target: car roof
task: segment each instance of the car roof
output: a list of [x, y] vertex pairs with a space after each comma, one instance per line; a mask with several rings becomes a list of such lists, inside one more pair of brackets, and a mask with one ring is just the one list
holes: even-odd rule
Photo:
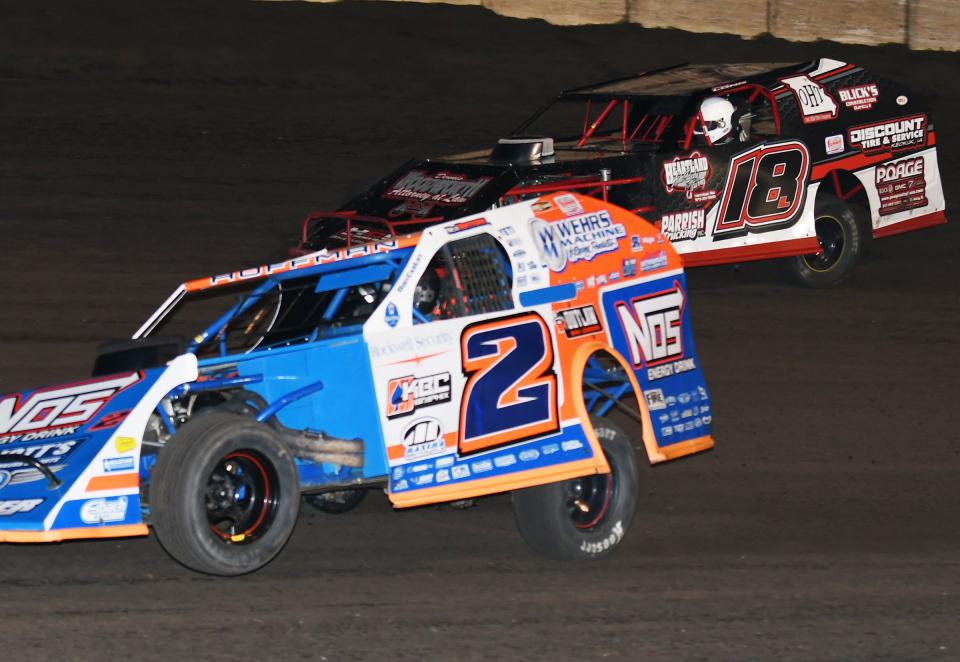
[[564, 91], [561, 96], [565, 98], [599, 98], [614, 99], [636, 97], [684, 97], [734, 83], [745, 82], [758, 78], [766, 81], [785, 71], [793, 71], [803, 66], [795, 63], [756, 63], [697, 64], [682, 64]]

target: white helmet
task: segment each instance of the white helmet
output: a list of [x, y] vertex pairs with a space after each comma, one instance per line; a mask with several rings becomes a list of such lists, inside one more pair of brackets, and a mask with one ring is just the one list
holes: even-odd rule
[[699, 117], [700, 126], [696, 133], [705, 135], [709, 145], [718, 143], [728, 136], [732, 135], [733, 129], [733, 117], [735, 110], [734, 106], [728, 99], [712, 96], [704, 99], [701, 103]]

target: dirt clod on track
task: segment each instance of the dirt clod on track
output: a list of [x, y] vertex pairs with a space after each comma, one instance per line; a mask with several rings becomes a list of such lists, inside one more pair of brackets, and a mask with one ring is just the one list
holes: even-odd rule
[[[783, 285], [770, 264], [694, 271], [691, 299], [698, 349], [715, 403], [715, 452], [643, 472], [638, 517], [623, 549], [610, 560], [581, 566], [547, 561], [530, 554], [515, 529], [507, 497], [484, 498], [472, 510], [426, 509], [394, 514], [379, 494], [345, 516], [326, 516], [305, 509], [289, 547], [264, 571], [234, 580], [206, 578], [175, 565], [152, 539], [2, 547], [1, 659], [291, 659], [954, 660], [960, 658], [960, 477], [958, 225], [954, 224], [877, 242], [851, 280], [835, 290], [810, 292]], [[681, 34], [626, 25], [565, 29], [499, 17], [478, 8], [395, 3], [89, 2], [1, 0], [0, 5], [0, 394], [86, 376], [97, 342], [127, 335], [182, 280], [277, 259], [296, 238], [301, 218], [312, 209], [337, 206], [346, 194], [408, 158], [487, 145], [562, 88], [681, 61], [797, 61], [824, 55], [867, 65], [922, 89], [934, 103], [949, 216], [960, 200], [958, 55]]]

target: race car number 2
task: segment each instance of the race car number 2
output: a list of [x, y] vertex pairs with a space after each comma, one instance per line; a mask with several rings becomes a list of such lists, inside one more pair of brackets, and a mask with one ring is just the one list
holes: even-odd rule
[[801, 207], [810, 171], [810, 155], [805, 145], [797, 140], [769, 145], [760, 145], [733, 158], [728, 173], [713, 234], [717, 236], [772, 229], [793, 222]]
[[467, 380], [461, 404], [458, 446], [461, 454], [467, 454], [559, 430], [557, 403], [557, 377], [553, 370], [554, 354], [549, 330], [542, 317], [533, 312], [519, 315], [475, 323], [465, 328], [461, 337], [462, 368]]

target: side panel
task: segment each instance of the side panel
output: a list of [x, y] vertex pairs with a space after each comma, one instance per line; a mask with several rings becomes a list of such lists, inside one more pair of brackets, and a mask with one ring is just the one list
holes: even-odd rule
[[[0, 399], [0, 540], [22, 542], [145, 534], [147, 529], [140, 520], [138, 463], [143, 432], [154, 406], [174, 387], [197, 378], [196, 358], [189, 354], [175, 359], [168, 367], [109, 376], [75, 384], [55, 387]], [[62, 482], [54, 487], [35, 467], [14, 461], [17, 456], [27, 456], [40, 462]]]
[[241, 377], [261, 375], [263, 380], [245, 387], [272, 403], [299, 389], [320, 381], [324, 388], [287, 406], [277, 414], [277, 419], [285, 426], [295, 430], [309, 430], [347, 439], [363, 439], [365, 451], [363, 472], [342, 469], [333, 465], [325, 465], [321, 468], [310, 462], [298, 462], [302, 487], [307, 488], [334, 482], [345, 482], [357, 478], [372, 479], [386, 475], [387, 467], [372, 380], [367, 345], [359, 335], [315, 342], [286, 348], [260, 351], [230, 359], [228, 363], [217, 360], [205, 360], [201, 366], [204, 373], [234, 371]]
[[670, 456], [676, 456], [678, 450], [686, 444], [698, 444], [709, 432], [712, 421], [712, 406], [695, 350], [684, 273], [677, 271], [651, 281], [619, 284], [601, 291], [603, 320], [612, 346], [629, 362], [640, 385], [651, 417], [658, 448]]

